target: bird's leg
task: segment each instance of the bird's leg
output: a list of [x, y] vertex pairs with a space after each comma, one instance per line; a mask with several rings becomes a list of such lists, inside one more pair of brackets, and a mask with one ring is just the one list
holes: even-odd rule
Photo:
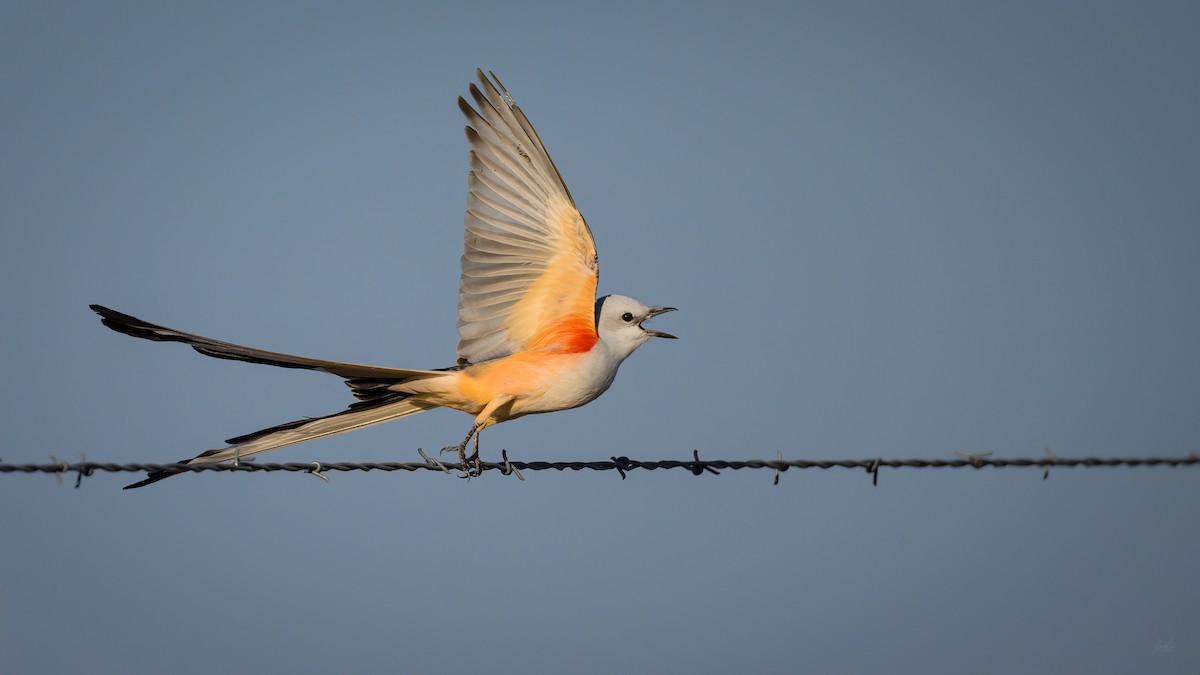
[[[501, 407], [512, 403], [517, 398], [510, 394], [502, 394], [491, 399], [476, 417], [470, 429], [468, 434], [458, 446], [451, 446], [444, 448], [441, 452], [454, 451], [458, 453], [467, 477], [482, 475], [482, 463], [479, 457], [479, 439], [478, 432], [487, 427], [500, 421], [492, 418], [493, 414]], [[469, 459], [466, 455], [466, 447], [473, 435], [475, 439], [475, 452]], [[474, 464], [473, 471], [468, 466], [469, 462]]]
[[467, 457], [465, 461], [471, 464], [474, 470], [474, 475], [478, 476], [482, 474], [482, 464], [480, 460], [479, 451], [480, 440], [482, 433], [482, 425], [476, 432], [474, 438], [474, 453]]

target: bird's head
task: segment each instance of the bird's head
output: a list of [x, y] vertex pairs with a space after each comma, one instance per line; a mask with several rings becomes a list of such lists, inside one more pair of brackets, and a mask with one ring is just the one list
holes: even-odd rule
[[629, 297], [618, 295], [608, 295], [597, 300], [595, 308], [597, 333], [604, 345], [623, 359], [643, 344], [653, 337], [676, 339], [674, 335], [644, 327], [643, 322], [658, 315], [676, 310], [672, 307], [648, 307]]

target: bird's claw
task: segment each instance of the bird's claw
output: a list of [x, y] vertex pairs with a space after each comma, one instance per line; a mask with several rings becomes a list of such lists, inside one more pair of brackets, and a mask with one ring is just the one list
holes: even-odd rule
[[467, 479], [482, 475], [482, 464], [480, 460], [478, 450], [469, 457], [465, 454], [466, 442], [456, 446], [448, 446], [443, 448], [440, 453], [454, 452], [458, 455], [461, 468], [464, 473], [458, 477]]
[[446, 446], [438, 453], [441, 454], [452, 452], [458, 454], [460, 466], [464, 473], [459, 476], [461, 478], [470, 478], [471, 474], [468, 468], [467, 459], [465, 449], [466, 443], [455, 446]]

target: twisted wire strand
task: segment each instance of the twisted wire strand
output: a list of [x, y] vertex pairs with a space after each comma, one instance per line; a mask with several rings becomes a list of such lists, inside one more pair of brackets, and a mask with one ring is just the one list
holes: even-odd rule
[[[1046, 458], [991, 458], [990, 453], [974, 454], [959, 453], [960, 457], [953, 459], [893, 459], [785, 460], [780, 457], [774, 460], [703, 460], [695, 450], [692, 460], [637, 460], [622, 456], [596, 461], [510, 461], [504, 452], [504, 462], [482, 462], [482, 470], [518, 474], [523, 471], [617, 471], [624, 480], [627, 471], [685, 469], [697, 475], [707, 472], [717, 474], [719, 470], [770, 469], [776, 472], [776, 484], [781, 472], [791, 469], [862, 469], [871, 474], [877, 483], [879, 468], [986, 468], [1036, 467], [1048, 470], [1052, 467], [1174, 467], [1200, 465], [1200, 456], [1195, 453], [1180, 457], [1068, 458], [1055, 456], [1048, 452]], [[466, 467], [456, 462], [441, 462], [420, 452], [426, 461], [414, 462], [319, 462], [211, 464], [116, 463], [84, 461], [77, 462], [55, 461], [44, 464], [0, 464], [0, 473], [78, 474], [77, 485], [82, 478], [97, 473], [182, 471], [191, 473], [212, 472], [294, 472], [311, 473], [327, 480], [326, 472], [383, 471], [431, 471], [447, 473], [465, 471]]]

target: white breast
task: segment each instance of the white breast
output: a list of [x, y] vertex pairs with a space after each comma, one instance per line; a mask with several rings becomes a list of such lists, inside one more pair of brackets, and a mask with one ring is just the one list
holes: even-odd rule
[[526, 399], [513, 407], [513, 412], [521, 415], [549, 412], [577, 407], [592, 401], [606, 391], [615, 379], [621, 360], [614, 358], [610, 351], [604, 348], [602, 343], [598, 343], [579, 361], [577, 366], [547, 382], [541, 395], [533, 398]]

